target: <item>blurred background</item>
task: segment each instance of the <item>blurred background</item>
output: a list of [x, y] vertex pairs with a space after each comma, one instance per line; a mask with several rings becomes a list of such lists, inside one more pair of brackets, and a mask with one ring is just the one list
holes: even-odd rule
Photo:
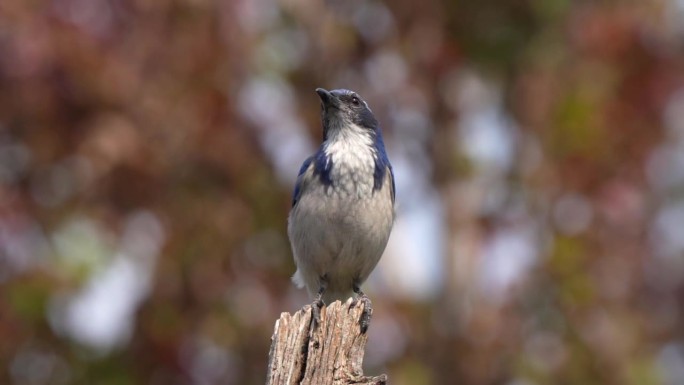
[[599, 1], [543, 0], [366, 0], [35, 0], [0, 2], [0, 384], [263, 384], [273, 325], [281, 312], [294, 312], [309, 301], [304, 291], [295, 289], [288, 280], [294, 270], [285, 227], [299, 164], [321, 143], [317, 87], [354, 89], [368, 101], [382, 124], [396, 177], [398, 216], [385, 256], [365, 286], [375, 310], [365, 361], [366, 374], [388, 373], [392, 384], [606, 384], [684, 384], [684, 0]]

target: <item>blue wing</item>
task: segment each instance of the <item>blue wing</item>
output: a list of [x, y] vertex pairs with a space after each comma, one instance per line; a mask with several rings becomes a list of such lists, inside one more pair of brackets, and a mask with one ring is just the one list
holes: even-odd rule
[[391, 194], [392, 204], [396, 203], [395, 202], [395, 184], [393, 170], [392, 166], [388, 162], [388, 175], [390, 179], [391, 185]]
[[302, 176], [308, 169], [311, 165], [314, 159], [314, 155], [305, 160], [300, 169], [298, 175], [293, 194], [292, 203], [292, 207], [294, 207], [299, 199], [302, 192]]
[[374, 191], [380, 190], [383, 186], [386, 176], [390, 177], [390, 191], [392, 203], [393, 205], [395, 202], [395, 185], [392, 165], [388, 159], [381, 133], [379, 127], [377, 127], [377, 132], [374, 139], [374, 145], [377, 152], [376, 154], [374, 174]]

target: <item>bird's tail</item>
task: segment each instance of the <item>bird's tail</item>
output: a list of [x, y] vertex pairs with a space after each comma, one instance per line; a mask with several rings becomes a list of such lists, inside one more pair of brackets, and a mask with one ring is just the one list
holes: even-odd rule
[[295, 286], [299, 288], [303, 288], [305, 285], [304, 277], [303, 277], [301, 272], [298, 268], [295, 273], [292, 277], [291, 279]]

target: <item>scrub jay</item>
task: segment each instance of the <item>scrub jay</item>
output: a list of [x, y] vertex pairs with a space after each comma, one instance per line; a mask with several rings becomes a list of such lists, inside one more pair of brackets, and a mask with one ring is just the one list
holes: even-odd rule
[[314, 299], [312, 307], [315, 323], [320, 321], [320, 309], [325, 303], [339, 299], [344, 301], [354, 292], [365, 305], [360, 328], [364, 334], [370, 321], [371, 307], [370, 301], [360, 288], [378, 262], [386, 246], [394, 221], [395, 188], [392, 167], [386, 154], [380, 127], [367, 103], [355, 92], [343, 89], [328, 91], [318, 87], [316, 91], [320, 98], [322, 109], [323, 142], [316, 153], [304, 161], [297, 178], [288, 224], [288, 233], [297, 269], [292, 279], [298, 287], [305, 287]]

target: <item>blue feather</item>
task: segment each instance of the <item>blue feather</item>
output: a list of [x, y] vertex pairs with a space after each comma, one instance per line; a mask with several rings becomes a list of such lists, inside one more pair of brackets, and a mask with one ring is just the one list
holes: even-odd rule
[[331, 172], [333, 165], [333, 160], [325, 154], [321, 147], [315, 155], [314, 171], [314, 175], [319, 177], [321, 182], [326, 186], [332, 185]]
[[319, 151], [305, 160], [300, 169], [298, 175], [293, 194], [292, 207], [294, 207], [301, 196], [302, 190], [302, 176], [309, 168], [313, 163], [314, 171], [313, 169], [314, 176], [319, 177], [320, 181], [326, 186], [332, 185], [331, 173], [333, 162], [325, 153], [323, 150], [319, 149]]
[[384, 146], [384, 142], [379, 127], [375, 127], [375, 136], [374, 145], [377, 155], [375, 162], [374, 175], [374, 191], [380, 190], [383, 186], [385, 177], [389, 172], [389, 177], [391, 181], [391, 196], [393, 204], [395, 200], [395, 187], [393, 171], [392, 167], [390, 163]]
[[298, 173], [298, 174], [293, 194], [292, 203], [292, 207], [294, 207], [298, 200], [301, 194], [302, 175], [305, 173], [311, 164], [314, 158], [313, 156], [309, 156], [303, 163]]

